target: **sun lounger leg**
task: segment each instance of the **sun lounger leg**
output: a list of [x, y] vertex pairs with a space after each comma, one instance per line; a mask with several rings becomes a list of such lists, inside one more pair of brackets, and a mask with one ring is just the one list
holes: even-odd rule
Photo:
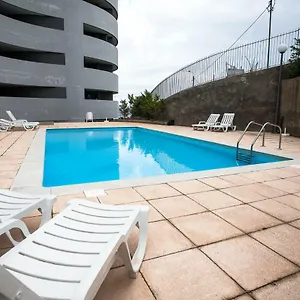
[[[22, 221], [18, 220], [9, 220], [7, 223], [7, 224], [3, 229], [7, 236], [13, 245], [15, 246], [20, 242], [15, 241], [13, 237], [11, 235], [9, 231], [10, 230], [13, 228], [17, 228], [21, 231], [25, 238], [26, 237], [31, 234], [30, 233], [27, 228], [25, 224]], [[5, 232], [5, 230], [6, 230], [8, 231]]]
[[145, 206], [145, 207], [141, 208], [138, 219], [139, 236], [139, 240], [137, 248], [134, 254], [132, 259], [131, 259], [128, 247], [129, 246], [125, 243], [122, 244], [119, 250], [120, 256], [122, 257], [123, 261], [129, 272], [129, 276], [132, 278], [136, 278], [136, 274], [139, 270], [140, 268], [145, 254], [147, 241], [148, 225], [148, 220], [149, 208]]

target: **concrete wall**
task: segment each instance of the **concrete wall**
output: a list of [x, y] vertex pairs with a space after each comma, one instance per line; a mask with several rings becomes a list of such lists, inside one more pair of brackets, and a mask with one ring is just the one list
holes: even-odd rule
[[282, 89], [281, 108], [281, 115], [283, 118], [283, 127], [287, 127], [287, 132], [294, 136], [300, 137], [300, 77], [296, 78], [290, 79], [283, 81]]
[[[97, 6], [82, 0], [0, 0], [0, 53], [10, 51], [14, 52], [9, 58], [7, 54], [0, 55], [0, 118], [7, 118], [5, 111], [9, 110], [16, 112], [17, 118], [40, 121], [75, 121], [84, 120], [86, 111], [93, 111], [95, 118], [118, 117], [118, 102], [108, 101], [118, 90], [118, 76], [112, 73], [118, 67], [118, 54], [116, 46], [118, 37], [117, 10], [117, 0], [100, 1], [96, 0], [88, 1], [97, 4], [105, 3], [105, 8], [111, 8], [112, 14]], [[112, 37], [113, 44], [99, 39], [84, 35], [84, 23], [91, 27], [98, 32], [104, 32]], [[99, 95], [110, 93], [111, 97], [107, 97], [102, 100], [85, 99], [85, 89], [99, 90]], [[84, 56], [95, 62], [108, 64], [107, 71], [84, 67]], [[46, 63], [40, 62], [47, 53], [55, 55], [65, 55], [59, 58], [60, 65], [50, 59]], [[31, 12], [38, 13], [35, 24], [29, 24], [33, 19], [25, 16]], [[63, 30], [54, 27], [57, 20], [63, 21]], [[17, 89], [21, 91], [9, 97], [9, 89]], [[26, 14], [17, 20], [16, 14]], [[31, 52], [28, 57], [25, 53], [18, 54], [23, 51]], [[64, 94], [63, 88], [66, 92], [66, 98], [60, 98]], [[31, 98], [35, 95], [42, 95], [38, 98]], [[27, 90], [32, 86], [32, 94]], [[33, 53], [37, 53], [36, 60]], [[55, 92], [54, 88], [61, 89]], [[53, 28], [42, 27], [46, 25]], [[23, 96], [22, 91], [27, 91]], [[4, 92], [1, 95], [1, 88]]]
[[279, 71], [277, 67], [272, 69], [260, 71], [221, 80], [213, 82], [183, 91], [170, 97], [165, 100], [166, 106], [166, 114], [163, 119], [169, 120], [174, 119], [176, 125], [182, 125], [189, 126], [193, 123], [197, 123], [201, 120], [206, 120], [210, 113], [218, 113], [222, 114], [226, 112], [232, 112], [236, 113], [235, 123], [239, 129], [244, 129], [250, 120], [254, 120], [260, 123], [264, 123], [268, 121], [274, 122], [275, 118], [275, 106], [278, 87], [278, 81]]

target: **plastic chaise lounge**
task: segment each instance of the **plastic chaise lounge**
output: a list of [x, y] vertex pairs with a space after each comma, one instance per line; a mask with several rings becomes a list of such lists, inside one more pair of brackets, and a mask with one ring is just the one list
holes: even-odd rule
[[220, 116], [220, 114], [211, 114], [207, 120], [208, 121], [201, 121], [197, 124], [192, 124], [193, 129], [196, 130], [209, 130], [211, 126], [214, 126], [217, 122]]
[[25, 224], [19, 220], [27, 216], [32, 212], [36, 210], [41, 210], [42, 216], [40, 227], [52, 218], [52, 208], [55, 201], [56, 197], [52, 195], [40, 196], [30, 196], [23, 194], [11, 191], [5, 190], [0, 190], [0, 235], [6, 233], [6, 234], [14, 246], [18, 244], [18, 242], [14, 240], [9, 231], [14, 228], [19, 228], [22, 232], [25, 237], [28, 236], [29, 233]]
[[0, 132], [3, 131], [7, 131], [12, 128], [11, 124], [12, 123], [3, 119], [0, 119]]
[[7, 114], [11, 120], [7, 122], [11, 122], [11, 126], [14, 127], [18, 128], [23, 127], [26, 131], [33, 130], [37, 127], [38, 127], [39, 123], [40, 122], [28, 122], [27, 120], [21, 119], [20, 120], [16, 119], [16, 118], [11, 111], [6, 111]]
[[[83, 200], [75, 199], [69, 202], [67, 208], [0, 258], [0, 293], [10, 300], [20, 299], [25, 300], [39, 300], [43, 299], [60, 300], [93, 300], [97, 292], [117, 257], [121, 256], [131, 278], [135, 278], [140, 268], [146, 249], [149, 207], [145, 206], [121, 206], [104, 205]], [[135, 253], [131, 259], [128, 246], [128, 238], [137, 224], [139, 231], [139, 243]]]
[[229, 130], [227, 129], [232, 129], [234, 131], [236, 130], [236, 126], [233, 125], [234, 117], [235, 119], [235, 114], [233, 113], [225, 113], [222, 118], [221, 122], [217, 122], [215, 125], [211, 126], [211, 129], [214, 131], [218, 131], [223, 130], [223, 132], [227, 132]]

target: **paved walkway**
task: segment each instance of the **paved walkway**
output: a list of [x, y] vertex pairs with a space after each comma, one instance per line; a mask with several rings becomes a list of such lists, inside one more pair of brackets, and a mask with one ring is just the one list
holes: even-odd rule
[[[165, 300], [219, 299], [296, 300], [300, 297], [300, 168], [295, 166], [246, 173], [148, 186], [144, 186], [107, 191], [107, 196], [87, 199], [91, 201], [113, 204], [141, 204], [150, 206], [148, 246], [144, 263], [136, 280], [129, 279], [121, 261], [116, 263], [98, 293], [96, 300], [150, 300], [154, 299]], [[0, 188], [10, 188], [36, 132], [14, 132], [12, 133], [0, 133]], [[190, 128], [159, 126], [147, 126], [147, 127], [198, 138], [234, 145], [240, 133], [225, 133], [194, 132]], [[300, 139], [288, 137], [284, 139], [282, 155], [286, 153], [300, 154]], [[54, 208], [54, 213], [59, 213], [70, 198], [76, 197], [85, 198], [83, 192], [75, 195], [59, 196]], [[38, 226], [40, 218], [37, 212], [24, 219], [32, 233]], [[8, 251], [11, 246], [7, 238], [3, 235], [0, 239], [0, 255]], [[272, 151], [276, 146], [276, 136], [270, 135], [267, 140], [265, 149]], [[136, 233], [130, 238], [130, 247], [133, 252], [136, 245]], [[74, 124], [59, 124], [55, 127], [74, 127]], [[249, 143], [254, 138], [251, 134], [244, 140]], [[19, 232], [13, 232], [14, 238], [21, 239]], [[109, 123], [114, 126], [120, 124]]]

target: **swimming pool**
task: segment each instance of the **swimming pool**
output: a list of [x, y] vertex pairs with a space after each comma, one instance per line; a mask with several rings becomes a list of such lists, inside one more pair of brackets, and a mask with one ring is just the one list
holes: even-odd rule
[[[114, 180], [138, 178], [215, 169], [233, 167], [244, 164], [237, 162], [235, 148], [219, 144], [136, 127], [114, 128], [53, 129], [46, 130], [46, 138], [43, 181], [43, 187], [49, 187]], [[287, 160], [286, 158], [255, 152], [253, 158], [253, 164], [257, 164]]]

